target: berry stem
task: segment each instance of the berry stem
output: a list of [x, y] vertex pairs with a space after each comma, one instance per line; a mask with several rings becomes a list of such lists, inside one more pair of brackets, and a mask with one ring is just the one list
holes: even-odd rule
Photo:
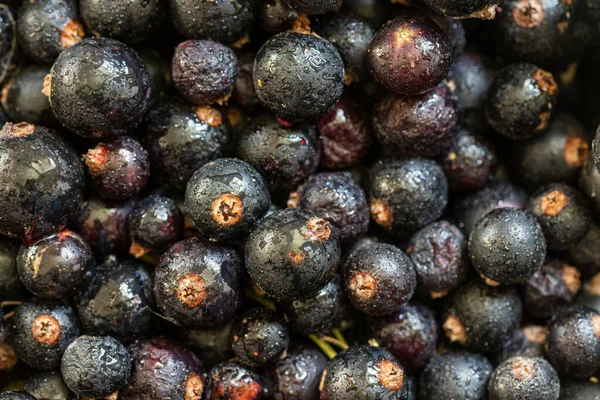
[[328, 343], [323, 340], [319, 339], [315, 334], [310, 334], [309, 337], [323, 352], [329, 359], [333, 359], [337, 354], [337, 353]]
[[338, 339], [341, 342], [348, 348], [349, 346], [347, 342], [344, 337], [339, 328], [334, 328], [332, 331], [332, 332], [337, 340]]
[[255, 293], [252, 289], [248, 288], [246, 290], [246, 296], [252, 300], [272, 310], [276, 309], [275, 303], [272, 301]]
[[325, 342], [330, 343], [342, 349], [343, 350], [345, 350], [349, 347], [345, 341], [338, 340], [338, 339], [327, 336], [321, 336], [320, 339]]
[[10, 306], [19, 306], [21, 303], [21, 301], [4, 301], [0, 303], [0, 307], [2, 308]]

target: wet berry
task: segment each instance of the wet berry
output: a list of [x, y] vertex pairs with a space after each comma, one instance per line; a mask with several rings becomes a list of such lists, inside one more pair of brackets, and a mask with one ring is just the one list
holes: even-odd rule
[[106, 38], [89, 38], [81, 41], [61, 53], [52, 68], [51, 75], [45, 80], [45, 93], [49, 96], [51, 105], [56, 117], [62, 125], [78, 135], [97, 138], [122, 135], [135, 128], [148, 108], [151, 91], [151, 82], [147, 68], [132, 49], [115, 40]]
[[26, 392], [18, 390], [11, 390], [0, 394], [0, 400], [35, 400], [37, 399]]
[[431, 310], [424, 306], [408, 304], [393, 313], [379, 318], [375, 318], [370, 321], [370, 332], [369, 337], [375, 340], [397, 358], [409, 374], [422, 370], [436, 353], [436, 349], [438, 342], [438, 328], [435, 317]]
[[185, 201], [187, 214], [197, 228], [204, 236], [213, 240], [222, 241], [232, 240], [247, 235], [259, 219], [266, 215], [270, 202], [269, 190], [263, 177], [250, 165], [241, 160], [221, 158], [207, 164], [196, 171], [187, 185]]
[[544, 347], [546, 343], [547, 331], [546, 326], [532, 325], [527, 325], [515, 330], [503, 343], [501, 347], [496, 353], [494, 357], [494, 363], [499, 364], [508, 359], [516, 356], [533, 357], [545, 357], [545, 351]]
[[257, 18], [263, 28], [268, 32], [273, 34], [285, 31], [291, 29], [299, 15], [298, 11], [295, 10], [289, 6], [286, 0], [263, 0], [257, 6]]
[[139, 142], [129, 137], [125, 136], [99, 143], [83, 156], [92, 185], [98, 194], [105, 199], [112, 200], [122, 200], [131, 197], [139, 192], [145, 187], [150, 175], [150, 163], [148, 154]]
[[17, 29], [20, 48], [30, 57], [39, 63], [51, 64], [62, 51], [72, 46], [85, 37], [84, 27], [78, 19], [77, 4], [76, 0], [38, 0], [33, 2], [24, 2], [22, 7], [20, 7], [17, 22]]
[[364, 190], [348, 176], [342, 173], [319, 173], [311, 176], [291, 196], [289, 202], [296, 206], [313, 212], [328, 222], [342, 245], [354, 242], [364, 235], [368, 231], [370, 217], [368, 204]]
[[[330, 42], [312, 35], [293, 32], [283, 32], [274, 36], [263, 45], [257, 54], [253, 74], [256, 93], [265, 106], [286, 122], [296, 122], [314, 118], [324, 113], [339, 100], [342, 94], [344, 83], [344, 68], [341, 56]], [[318, 66], [316, 68], [306, 68], [307, 64]]]
[[524, 211], [508, 208], [503, 208], [488, 212], [475, 226], [469, 237], [468, 249], [472, 264], [482, 277], [486, 278], [490, 284], [504, 283], [502, 284], [524, 283], [540, 269], [545, 258], [547, 247], [542, 228], [534, 216]]
[[155, 303], [152, 294], [152, 280], [150, 272], [139, 263], [132, 261], [110, 261], [98, 267], [90, 282], [76, 299], [75, 306], [85, 333], [95, 335], [109, 335], [125, 342], [136, 338], [150, 331], [155, 321], [151, 309]]
[[[0, 233], [23, 240], [28, 244], [39, 238], [55, 232], [66, 225], [67, 221], [78, 209], [83, 199], [84, 179], [83, 169], [76, 155], [56, 133], [45, 128], [24, 123], [16, 124], [7, 123], [0, 131], [0, 187], [4, 188], [0, 196], [0, 209], [4, 210], [0, 223]], [[38, 170], [40, 165], [44, 173], [33, 172]]]
[[228, 362], [215, 366], [208, 374], [206, 392], [204, 396], [205, 400], [221, 400], [236, 399], [253, 400], [261, 398], [263, 389], [261, 381], [256, 373], [234, 362]]
[[28, 290], [38, 296], [43, 297], [68, 298], [80, 292], [86, 284], [95, 267], [95, 260], [90, 246], [77, 234], [71, 231], [66, 230], [40, 239], [29, 246], [22, 246], [17, 257], [17, 268], [21, 281]]
[[109, 336], [81, 336], [75, 340], [68, 346], [63, 355], [61, 365], [61, 372], [66, 385], [76, 394], [81, 397], [91, 397], [95, 398], [108, 396], [117, 391], [128, 383], [131, 375], [131, 357], [126, 348], [120, 342]]
[[543, 358], [515, 357], [505, 361], [497, 367], [492, 375], [488, 384], [489, 399], [516, 399], [521, 398], [550, 399], [558, 399], [560, 388], [560, 384], [558, 375], [552, 366]]
[[138, 258], [151, 251], [161, 251], [179, 240], [183, 236], [184, 220], [183, 216], [178, 206], [172, 199], [158, 195], [151, 195], [137, 203], [127, 219], [127, 225], [132, 244], [129, 252], [137, 258]]
[[341, 4], [343, 2], [340, 0], [285, 0], [291, 7], [302, 13], [311, 14], [322, 14], [328, 11], [332, 10]]
[[246, 242], [245, 261], [247, 271], [256, 284], [270, 296], [278, 300], [292, 300], [311, 297], [317, 294], [333, 277], [340, 261], [341, 249], [329, 223], [312, 212], [299, 209], [289, 209], [276, 212], [262, 220], [252, 232]]
[[226, 247], [202, 242], [199, 238], [192, 238], [177, 243], [170, 247], [163, 256], [155, 271], [154, 286], [154, 296], [161, 313], [172, 321], [181, 326], [194, 329], [208, 329], [216, 327], [230, 321], [236, 314], [241, 304], [243, 278], [241, 270], [241, 260], [233, 249]]
[[369, 198], [371, 217], [375, 223], [385, 230], [400, 234], [409, 234], [434, 221], [441, 216], [447, 204], [448, 187], [446, 179], [440, 166], [433, 161], [424, 159], [387, 159], [376, 163], [369, 171], [369, 188], [367, 192]]
[[371, 144], [372, 133], [371, 124], [366, 113], [362, 107], [350, 98], [343, 98], [318, 119], [317, 128], [321, 143], [321, 166], [331, 169], [344, 169], [359, 163], [367, 153]]
[[377, 82], [388, 89], [398, 94], [413, 95], [423, 93], [437, 86], [447, 75], [452, 64], [453, 52], [451, 42], [437, 24], [429, 19], [400, 17], [390, 21], [377, 32], [369, 46], [366, 61], [368, 70]]
[[283, 322], [276, 314], [265, 308], [256, 308], [248, 311], [241, 315], [235, 324], [232, 333], [233, 337], [232, 348], [233, 352], [240, 362], [251, 367], [255, 367], [267, 364], [280, 358], [287, 348], [290, 340], [287, 328]]
[[524, 63], [518, 63], [510, 65], [498, 72], [488, 93], [485, 108], [486, 117], [488, 122], [496, 132], [514, 140], [526, 139], [541, 134], [547, 127], [552, 115], [553, 108], [556, 104], [559, 88], [552, 74], [532, 64]]
[[403, 156], [412, 156], [433, 157], [447, 151], [453, 138], [455, 129], [458, 122], [458, 105], [457, 98], [447, 85], [443, 84], [419, 96], [406, 96], [402, 97], [392, 94], [383, 97], [375, 106], [373, 116], [373, 126], [378, 142], [388, 154]]
[[216, 102], [222, 104], [231, 96], [239, 71], [239, 64], [234, 52], [226, 46], [212, 41], [189, 40], [177, 46], [172, 62], [172, 75], [174, 85], [183, 98], [195, 105], [208, 105]]

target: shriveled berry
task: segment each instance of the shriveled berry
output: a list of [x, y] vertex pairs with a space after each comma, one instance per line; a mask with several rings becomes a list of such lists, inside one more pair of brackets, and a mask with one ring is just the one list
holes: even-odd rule
[[209, 400], [225, 400], [234, 399], [253, 400], [261, 398], [263, 387], [261, 380], [256, 373], [235, 362], [227, 362], [215, 366], [208, 374], [208, 380], [204, 399]]

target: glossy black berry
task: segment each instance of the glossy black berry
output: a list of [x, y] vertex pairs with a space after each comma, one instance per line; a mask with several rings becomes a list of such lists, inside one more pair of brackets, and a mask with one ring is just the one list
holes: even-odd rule
[[565, 250], [582, 238], [588, 230], [592, 222], [592, 216], [589, 203], [575, 188], [562, 184], [551, 184], [541, 188], [530, 197], [527, 207], [528, 211], [537, 218], [546, 238], [548, 249], [553, 250]]
[[56, 368], [61, 364], [61, 358], [68, 345], [80, 335], [80, 328], [76, 313], [71, 307], [57, 301], [50, 301], [31, 300], [23, 303], [15, 308], [14, 313], [10, 320], [9, 337], [12, 345], [19, 359], [28, 365], [37, 369], [48, 370]]
[[272, 193], [293, 189], [307, 177], [316, 170], [319, 164], [321, 147], [314, 124], [304, 123], [289, 127], [281, 126], [273, 116], [263, 114], [253, 119], [249, 127], [238, 134], [236, 138], [236, 156], [256, 168], [265, 179]]
[[299, 16], [299, 12], [290, 7], [286, 1], [287, 0], [264, 0], [258, 2], [257, 18], [263, 28], [268, 32], [273, 34], [285, 31], [291, 29]]
[[132, 376], [129, 384], [119, 391], [118, 400], [137, 400], [141, 399], [150, 400], [178, 399], [195, 400], [201, 400], [205, 384], [204, 370], [198, 357], [190, 350], [166, 339], [160, 338], [141, 340], [131, 345], [128, 349], [133, 361]]
[[208, 329], [216, 327], [230, 321], [236, 314], [241, 304], [243, 280], [241, 269], [241, 261], [235, 250], [227, 247], [205, 243], [198, 238], [191, 238], [175, 244], [169, 248], [162, 258], [155, 271], [154, 286], [154, 296], [161, 313], [177, 324], [191, 329]]
[[546, 347], [548, 359], [559, 373], [572, 378], [583, 379], [589, 378], [598, 369], [600, 362], [600, 314], [584, 306], [575, 306], [555, 315], [548, 326], [548, 334]]
[[218, 365], [209, 370], [206, 391], [204, 395], [204, 399], [209, 400], [221, 400], [236, 399], [253, 400], [261, 398], [263, 387], [260, 379], [256, 373], [235, 362], [227, 362]]
[[507, 182], [492, 182], [480, 190], [470, 195], [460, 198], [454, 205], [452, 211], [452, 216], [455, 224], [468, 236], [479, 220], [492, 210], [505, 207], [510, 208], [521, 209], [525, 208], [527, 201], [527, 195], [522, 189]]
[[488, 395], [490, 400], [515, 400], [523, 398], [541, 400], [554, 400], [558, 399], [560, 388], [560, 383], [558, 375], [552, 366], [544, 358], [515, 357], [501, 363], [493, 372], [488, 383]]
[[182, 97], [191, 103], [197, 105], [204, 105], [216, 103], [224, 103], [232, 94], [239, 71], [239, 64], [235, 53], [229, 48], [221, 43], [204, 40], [189, 40], [178, 45], [175, 51], [172, 62], [172, 72], [173, 84]]
[[260, 366], [277, 360], [286, 350], [290, 341], [288, 329], [280, 318], [273, 312], [265, 308], [256, 308], [248, 311], [241, 315], [234, 326], [232, 333], [233, 337], [232, 349], [234, 354], [242, 364], [252, 367]]
[[497, 365], [510, 358], [519, 356], [530, 357], [545, 357], [545, 351], [544, 347], [546, 343], [547, 331], [546, 326], [531, 325], [527, 325], [514, 331], [508, 336], [494, 356], [494, 363]]
[[104, 259], [108, 256], [115, 254], [128, 254], [130, 247], [130, 240], [127, 228], [127, 218], [129, 214], [133, 209], [135, 205], [135, 201], [130, 199], [122, 202], [114, 202], [106, 201], [94, 196], [90, 196], [82, 205], [76, 217], [71, 221], [70, 225], [74, 231], [78, 233], [92, 248], [99, 259]]
[[133, 261], [120, 262], [116, 261], [110, 261], [99, 266], [88, 285], [76, 299], [75, 306], [85, 333], [93, 335], [108, 335], [123, 341], [132, 340], [150, 331], [154, 322], [154, 316], [151, 310], [154, 304], [152, 293], [152, 280], [150, 272], [141, 264]]
[[442, 214], [448, 202], [448, 188], [447, 181], [440, 166], [432, 160], [420, 159], [386, 159], [378, 162], [370, 169], [367, 194], [369, 198], [371, 217], [375, 223], [385, 230], [400, 234], [409, 234], [438, 219]]
[[459, 343], [474, 351], [487, 352], [498, 350], [509, 335], [519, 326], [522, 313], [522, 302], [517, 290], [511, 286], [505, 286], [491, 287], [478, 279], [460, 287], [453, 295], [445, 305], [445, 309], [443, 321], [443, 330], [450, 341]]
[[340, 0], [285, 0], [291, 7], [298, 11], [302, 13], [311, 14], [322, 14], [335, 8], [339, 6], [343, 2]]
[[0, 400], [35, 400], [37, 399], [25, 391], [15, 390], [11, 390], [0, 394]]
[[473, 134], [471, 129], [467, 128], [459, 128], [457, 132], [451, 140], [449, 150], [440, 156], [439, 162], [448, 180], [449, 190], [457, 192], [467, 192], [480, 189], [493, 180], [498, 166], [499, 160], [493, 147], [479, 135]]
[[138, 202], [127, 218], [127, 225], [132, 244], [130, 249], [130, 253], [138, 258], [151, 251], [161, 251], [179, 240], [183, 237], [184, 221], [183, 216], [175, 201], [167, 197], [158, 195], [151, 195]]
[[300, 209], [279, 210], [262, 220], [252, 232], [246, 242], [245, 263], [247, 271], [256, 284], [270, 296], [278, 300], [291, 300], [313, 297], [332, 279], [340, 262], [341, 252], [339, 243], [329, 223], [312, 212]]
[[443, 297], [463, 283], [467, 278], [470, 268], [467, 251], [467, 240], [461, 231], [455, 226], [443, 220], [431, 224], [416, 232], [410, 240], [409, 245], [406, 251], [413, 263], [417, 278], [419, 290], [427, 293], [433, 298]]
[[253, 21], [255, 0], [226, 0], [204, 1], [199, 5], [196, 0], [168, 0], [170, 5], [171, 19], [178, 30], [189, 39], [209, 39], [228, 44], [241, 40], [249, 29]]
[[90, 32], [95, 36], [111, 37], [129, 44], [135, 44], [143, 41], [161, 28], [162, 20], [166, 12], [166, 2], [162, 0], [148, 0], [140, 2], [135, 1], [129, 2], [119, 2], [115, 3], [109, 0], [80, 0], [79, 5], [82, 19]]
[[31, 65], [26, 67], [19, 69], [3, 87], [0, 101], [8, 119], [17, 122], [27, 122], [32, 124], [55, 125], [55, 119], [48, 98], [42, 93], [44, 78], [50, 71], [48, 67], [39, 65]]
[[42, 371], [30, 376], [25, 383], [25, 390], [37, 399], [60, 400], [75, 400], [76, 397], [66, 385], [63, 380], [60, 371]]
[[278, 360], [271, 366], [265, 367], [261, 372], [261, 377], [264, 383], [265, 389], [265, 398], [269, 399], [288, 400], [306, 400], [319, 398], [319, 386], [322, 376], [323, 370], [326, 368], [327, 360], [323, 353], [316, 348], [300, 344], [290, 346], [284, 357]]
[[66, 230], [40, 239], [29, 246], [22, 246], [17, 257], [17, 268], [21, 281], [28, 290], [37, 296], [44, 297], [69, 298], [83, 289], [95, 267], [95, 260], [90, 246], [75, 232]]
[[382, 399], [399, 400], [404, 399], [405, 387], [407, 383], [407, 377], [406, 372], [396, 358], [386, 350], [382, 348], [362, 345], [363, 346], [354, 346], [340, 353], [328, 363], [320, 390], [322, 399], [333, 400], [355, 400], [358, 392], [362, 397], [370, 399]]
[[18, 59], [17, 42], [17, 25], [9, 7], [1, 3], [0, 8], [0, 35], [1, 39], [0, 52], [0, 84], [4, 82], [7, 78], [13, 72], [16, 67]]
[[334, 233], [341, 244], [349, 244], [361, 238], [368, 230], [370, 217], [368, 203], [363, 189], [347, 175], [343, 173], [320, 173], [310, 176], [291, 196], [289, 202], [298, 207], [311, 211], [328, 222]]
[[116, 40], [105, 38], [89, 38], [81, 41], [61, 53], [53, 65], [50, 77], [46, 79], [45, 89], [56, 117], [62, 125], [78, 135], [97, 138], [123, 135], [136, 126], [148, 108], [151, 92], [151, 83], [150, 76], [146, 67], [133, 50]]
[[84, 28], [78, 19], [77, 4], [76, 0], [40, 0], [32, 2], [24, 2], [20, 8], [17, 23], [17, 31], [20, 48], [30, 57], [38, 63], [52, 64], [61, 52], [79, 42], [85, 35]]
[[97, 193], [106, 200], [121, 200], [129, 198], [141, 191], [147, 183], [150, 175], [150, 163], [148, 154], [139, 142], [127, 136], [123, 136], [99, 143], [83, 156], [92, 185]]
[[345, 14], [338, 14], [328, 21], [319, 34], [334, 45], [339, 52], [344, 62], [346, 83], [350, 83], [363, 80], [366, 76], [365, 56], [370, 43], [376, 31], [372, 24], [364, 18], [358, 16]]
[[493, 366], [487, 358], [479, 354], [466, 352], [450, 352], [435, 357], [423, 371], [420, 376], [419, 385], [419, 398], [428, 399], [446, 398], [450, 399], [481, 400], [486, 398], [487, 386], [488, 381], [493, 371]]
[[576, 36], [573, 32], [577, 15], [575, 2], [559, 1], [546, 2], [538, 0], [506, 0], [501, 6], [502, 10], [491, 26], [495, 31], [496, 52], [508, 60], [523, 61], [550, 65], [560, 60], [579, 45], [572, 39]]
[[438, 327], [434, 315], [426, 306], [409, 304], [402, 307], [394, 313], [378, 318], [370, 319], [369, 337], [375, 340], [397, 358], [408, 373], [414, 373], [422, 370], [436, 353], [436, 349], [438, 342]]
[[321, 143], [321, 166], [330, 169], [344, 169], [359, 163], [366, 154], [371, 144], [372, 132], [371, 123], [363, 107], [350, 98], [344, 97], [317, 120], [317, 128]]
[[285, 316], [288, 325], [290, 329], [303, 335], [307, 336], [311, 334], [319, 334], [328, 332], [335, 328], [340, 327], [343, 321], [349, 319], [351, 312], [351, 307], [346, 296], [343, 285], [342, 278], [337, 274], [332, 280], [313, 297], [311, 298], [280, 302], [278, 305]]
[[548, 124], [552, 115], [553, 108], [556, 104], [559, 88], [552, 74], [532, 64], [524, 63], [516, 63], [510, 65], [498, 72], [488, 93], [485, 108], [486, 117], [488, 122], [496, 132], [514, 140], [526, 139], [538, 135], [544, 131]]
[[27, 291], [21, 282], [18, 273], [16, 260], [19, 249], [19, 242], [0, 237], [0, 293], [3, 298], [19, 300], [26, 295]]
[[196, 171], [188, 183], [185, 197], [186, 213], [193, 222], [196, 228], [206, 237], [213, 240], [224, 241], [236, 239], [247, 235], [258, 220], [264, 216], [269, 208], [270, 200], [269, 189], [263, 177], [250, 165], [243, 161], [229, 158], [221, 158], [207, 164]]
[[24, 123], [16, 124], [7, 123], [0, 131], [0, 187], [4, 188], [0, 196], [0, 207], [3, 211], [0, 221], [0, 233], [23, 240], [27, 245], [39, 238], [55, 232], [66, 225], [67, 221], [78, 209], [83, 199], [84, 179], [83, 169], [76, 155], [56, 133], [45, 128]]
[[390, 94], [382, 98], [375, 106], [373, 116], [373, 126], [378, 142], [388, 154], [403, 156], [412, 156], [433, 157], [447, 151], [453, 138], [458, 121], [458, 105], [457, 98], [447, 85], [443, 84], [419, 96], [401, 96]]
[[526, 282], [541, 267], [546, 255], [547, 246], [542, 227], [533, 215], [527, 212], [510, 208], [502, 208], [491, 211], [487, 214], [476, 224], [469, 237], [468, 249], [471, 262], [481, 276], [497, 283], [509, 284]]
[[366, 58], [367, 68], [373, 77], [379, 84], [396, 93], [406, 95], [414, 95], [426, 92], [435, 87], [447, 76], [452, 64], [453, 56], [452, 44], [446, 35], [432, 19], [422, 18], [399, 17], [390, 21], [377, 32], [369, 46]]
[[545, 263], [540, 270], [531, 277], [524, 288], [523, 298], [525, 309], [529, 315], [539, 318], [545, 319], [550, 317], [563, 307], [571, 302], [577, 294], [581, 285], [580, 274], [576, 268], [556, 260], [550, 260]]
[[169, 102], [152, 109], [146, 119], [146, 132], [143, 142], [151, 158], [152, 174], [156, 176], [169, 187], [181, 191], [185, 190], [186, 185], [196, 170], [212, 160], [229, 155], [232, 145], [232, 134], [231, 129], [224, 115], [215, 108], [207, 106], [194, 107], [181, 102]]
[[589, 148], [586, 130], [577, 120], [565, 114], [560, 114], [549, 125], [547, 132], [538, 137], [523, 141], [516, 142], [511, 154], [509, 166], [513, 172], [512, 176], [525, 187], [532, 189], [536, 189], [543, 185], [558, 182], [562, 182], [572, 184], [577, 182], [578, 173], [588, 156]]
[[[331, 43], [319, 37], [290, 31], [281, 33], [274, 36], [263, 45], [257, 54], [253, 74], [256, 93], [264, 105], [285, 121], [294, 122], [311, 119], [324, 113], [339, 100], [342, 94], [344, 83], [344, 66], [341, 56]], [[313, 66], [307, 69], [307, 65]]]
[[224, 362], [233, 358], [232, 348], [232, 335], [233, 323], [231, 322], [213, 329], [207, 330], [190, 330], [184, 329], [178, 337], [180, 343], [194, 351], [202, 361], [205, 366], [213, 366], [219, 363]]
[[66, 385], [76, 394], [81, 397], [89, 397], [96, 398], [110, 395], [128, 383], [131, 376], [132, 359], [125, 346], [110, 336], [88, 336], [84, 335], [73, 341], [64, 352], [61, 364], [61, 372]]
[[459, 101], [459, 105], [462, 110], [472, 108], [481, 109], [484, 104], [486, 95], [493, 81], [495, 73], [493, 69], [491, 61], [483, 53], [470, 49], [456, 58], [448, 77], [448, 84], [452, 87]]
[[410, 300], [416, 288], [417, 283], [415, 270], [412, 262], [408, 256], [398, 248], [389, 244], [374, 244], [362, 247], [352, 252], [345, 262], [343, 271], [344, 279], [344, 286], [352, 304], [359, 310], [366, 314], [378, 316], [389, 314], [396, 311]]

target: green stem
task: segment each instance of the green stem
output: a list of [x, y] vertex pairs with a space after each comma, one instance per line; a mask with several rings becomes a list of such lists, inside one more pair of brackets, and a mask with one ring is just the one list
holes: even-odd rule
[[347, 349], [349, 346], [339, 328], [334, 328], [332, 331], [332, 332], [336, 338], [346, 346]]
[[328, 343], [334, 344], [335, 345], [343, 350], [345, 350], [349, 347], [347, 343], [345, 343], [345, 341], [340, 340], [327, 336], [321, 336], [320, 339]]
[[318, 338], [315, 334], [310, 334], [309, 337], [323, 352], [329, 359], [333, 359], [337, 354], [337, 353], [329, 344], [322, 340]]
[[272, 301], [255, 293], [252, 289], [248, 288], [246, 290], [246, 296], [252, 300], [272, 310], [276, 309], [275, 303]]

